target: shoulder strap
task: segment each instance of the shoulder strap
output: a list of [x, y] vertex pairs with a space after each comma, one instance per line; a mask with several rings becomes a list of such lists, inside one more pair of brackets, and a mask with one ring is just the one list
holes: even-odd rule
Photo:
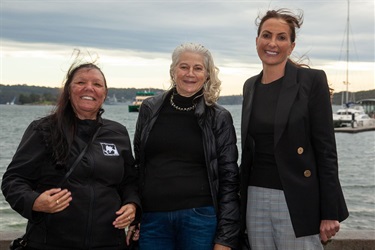
[[90, 141], [81, 152], [79, 156], [76, 159], [72, 165], [69, 170], [65, 175], [63, 179], [61, 180], [57, 187], [61, 187], [69, 177], [71, 175], [75, 168], [78, 164], [82, 158], [83, 156], [87, 151], [89, 147], [93, 142], [97, 136], [101, 127], [102, 126], [99, 126]]
[[[71, 167], [64, 177], [60, 182], [57, 187], [61, 187], [62, 185], [68, 178], [71, 174], [82, 158], [85, 153], [87, 152], [88, 148], [93, 142], [97, 136], [101, 127], [102, 126], [99, 126], [88, 144], [85, 147], [80, 154], [76, 159]], [[22, 237], [22, 241], [21, 239], [20, 243], [24, 248], [27, 244], [28, 236], [29, 236], [34, 227], [34, 224], [31, 224], [27, 229], [25, 234]]]

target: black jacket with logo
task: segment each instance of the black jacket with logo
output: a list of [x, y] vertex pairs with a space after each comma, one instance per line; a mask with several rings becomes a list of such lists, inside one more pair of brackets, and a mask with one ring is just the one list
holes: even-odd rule
[[[69, 190], [72, 195], [72, 200], [67, 208], [58, 213], [48, 214], [32, 211], [33, 202], [44, 191], [56, 187], [63, 178], [66, 172], [65, 168], [59, 168], [52, 162], [51, 151], [43, 138], [45, 133], [40, 125], [45, 117], [31, 123], [25, 132], [16, 152], [3, 177], [2, 190], [5, 197], [13, 209], [28, 220], [28, 226], [34, 225], [29, 238], [29, 245], [36, 248], [53, 250], [62, 249], [66, 250], [83, 249], [125, 249], [125, 239], [124, 230], [115, 229], [112, 223], [118, 215], [114, 214], [121, 206], [131, 202], [140, 206], [138, 191], [138, 182], [128, 133], [125, 127], [116, 122], [100, 118], [101, 128], [98, 135], [68, 179], [61, 188]], [[86, 141], [75, 135], [67, 166], [71, 165], [86, 145]]]

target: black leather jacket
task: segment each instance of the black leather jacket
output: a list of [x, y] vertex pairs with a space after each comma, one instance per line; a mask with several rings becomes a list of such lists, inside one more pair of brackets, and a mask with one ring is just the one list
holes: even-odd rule
[[[224, 108], [216, 104], [211, 106], [206, 106], [203, 97], [198, 100], [195, 112], [199, 125], [202, 131], [206, 163], [213, 202], [215, 208], [217, 212], [217, 219], [218, 221], [216, 235], [214, 242], [215, 243], [235, 248], [237, 244], [239, 231], [239, 201], [238, 197], [239, 183], [239, 178], [237, 161], [238, 157], [238, 152], [236, 144], [236, 136], [231, 114]], [[170, 95], [170, 91], [162, 94], [146, 99], [141, 106], [137, 123], [134, 141], [134, 145], [136, 164], [138, 164], [140, 173], [140, 183], [141, 197], [144, 184], [145, 161], [144, 150], [150, 132], [158, 116], [160, 110], [165, 99]]]

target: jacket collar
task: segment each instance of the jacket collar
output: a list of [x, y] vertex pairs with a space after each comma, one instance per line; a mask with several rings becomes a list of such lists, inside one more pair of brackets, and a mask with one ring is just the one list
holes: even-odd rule
[[206, 110], [206, 106], [203, 94], [202, 96], [198, 98], [196, 107], [195, 112], [194, 112], [197, 117], [201, 117], [205, 114]]
[[[293, 103], [298, 92], [299, 86], [297, 79], [298, 68], [292, 63], [288, 61], [286, 64], [284, 76], [280, 92], [276, 109], [274, 132], [274, 145], [276, 146], [279, 141], [288, 121], [289, 114]], [[263, 70], [261, 73], [253, 77], [248, 80], [244, 87], [243, 95], [247, 97], [243, 99], [242, 117], [241, 132], [241, 139], [242, 149], [244, 149], [246, 137], [247, 137], [248, 130], [252, 107], [253, 100], [255, 89], [255, 83], [263, 76]]]

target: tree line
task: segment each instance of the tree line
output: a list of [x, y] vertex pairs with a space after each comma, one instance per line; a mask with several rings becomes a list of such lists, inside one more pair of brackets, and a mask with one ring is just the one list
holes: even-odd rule
[[[59, 94], [60, 88], [43, 87], [35, 86], [30, 86], [25, 84], [19, 85], [6, 85], [0, 84], [0, 104], [4, 104], [11, 103], [14, 99], [14, 104], [24, 105], [22, 104], [47, 105], [54, 105], [56, 102]], [[157, 94], [165, 90], [152, 88], [148, 89], [126, 88], [108, 88], [108, 96], [106, 101], [109, 103], [111, 102], [128, 103], [132, 102], [137, 92], [144, 91], [150, 91]], [[350, 99], [356, 101], [366, 99], [375, 99], [375, 89], [366, 91], [352, 92], [349, 93]], [[230, 96], [221, 96], [218, 102], [223, 105], [235, 105], [242, 104], [242, 95], [232, 95]], [[345, 100], [345, 92], [339, 92], [333, 94], [332, 103], [335, 105], [341, 105], [344, 98]]]

